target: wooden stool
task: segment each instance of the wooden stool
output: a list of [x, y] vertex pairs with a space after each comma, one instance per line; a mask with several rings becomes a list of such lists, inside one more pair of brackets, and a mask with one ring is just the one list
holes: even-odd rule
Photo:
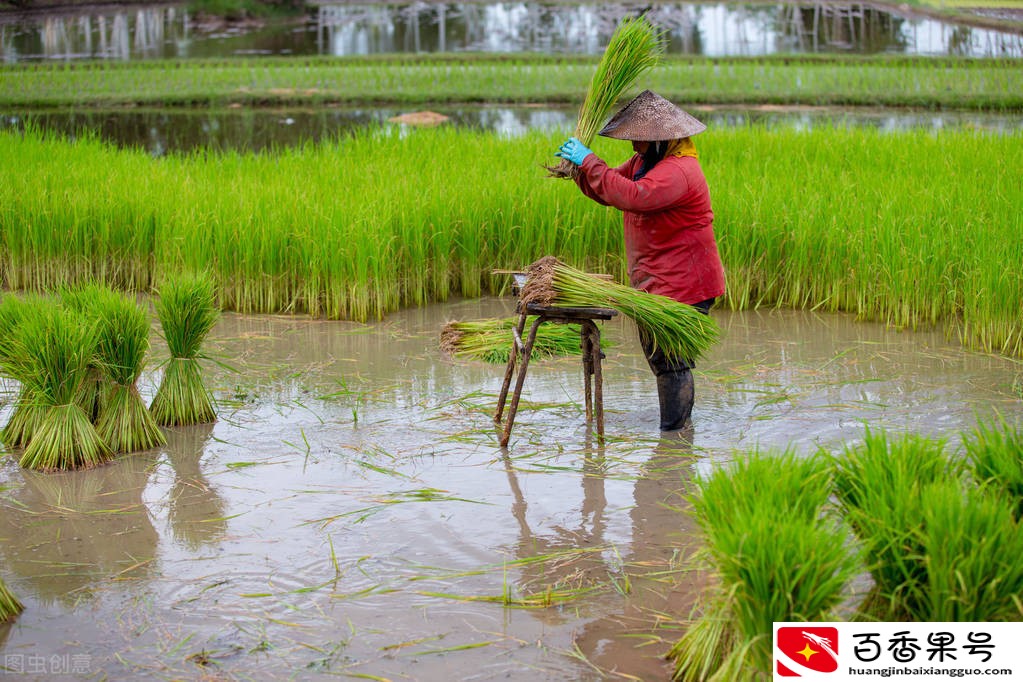
[[[497, 425], [501, 423], [508, 392], [517, 363], [521, 360], [509, 409], [500, 442], [502, 448], [508, 443], [532, 351], [540, 325], [546, 322], [565, 324], [580, 324], [580, 334], [584, 379], [586, 423], [591, 424], [595, 415], [598, 440], [602, 441], [604, 433], [600, 339], [600, 332], [594, 320], [609, 320], [618, 314], [616, 310], [604, 308], [572, 308], [529, 304], [519, 307], [519, 320], [513, 331], [513, 343], [507, 366], [494, 420]], [[523, 339], [527, 316], [536, 316], [527, 336]]]

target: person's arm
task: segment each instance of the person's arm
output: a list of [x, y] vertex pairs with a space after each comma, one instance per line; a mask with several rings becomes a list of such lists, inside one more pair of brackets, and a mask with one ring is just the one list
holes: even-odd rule
[[611, 168], [594, 154], [589, 154], [582, 162], [577, 180], [583, 192], [595, 200], [622, 210], [637, 212], [654, 212], [676, 204], [688, 190], [686, 177], [672, 160], [664, 159], [639, 180], [635, 181], [620, 172], [623, 167], [616, 169]]
[[[572, 163], [578, 168], [587, 159], [600, 159], [576, 137], [572, 137], [560, 146], [556, 155]], [[610, 205], [604, 199], [591, 188], [584, 174], [580, 170], [572, 176], [584, 195], [602, 205]], [[625, 178], [626, 169], [631, 163], [628, 161], [614, 170]]]

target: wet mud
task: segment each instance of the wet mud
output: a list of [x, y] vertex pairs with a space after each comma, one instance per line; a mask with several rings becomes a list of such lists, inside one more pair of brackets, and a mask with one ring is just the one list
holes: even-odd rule
[[[397, 680], [518, 680], [669, 679], [671, 667], [662, 657], [678, 637], [705, 580], [691, 560], [700, 540], [687, 510], [694, 477], [752, 448], [838, 449], [861, 438], [866, 426], [945, 437], [954, 446], [963, 431], [995, 413], [1020, 422], [1023, 367], [1010, 360], [967, 352], [937, 332], [901, 332], [842, 316], [786, 311], [713, 314], [724, 330], [723, 340], [696, 369], [697, 402], [692, 431], [666, 438], [657, 432], [656, 388], [627, 319], [607, 321], [604, 399], [607, 439], [599, 444], [584, 421], [581, 365], [577, 357], [532, 363], [508, 448], [501, 448], [493, 417], [504, 367], [451, 359], [438, 349], [444, 322], [511, 315], [511, 299], [485, 298], [407, 310], [370, 325], [275, 316], [223, 316], [207, 346], [222, 364], [206, 364], [220, 417], [214, 425], [169, 429], [167, 446], [88, 471], [46, 475], [23, 470], [8, 455], [0, 467], [0, 575], [27, 607], [13, 623], [0, 626], [0, 661], [20, 679], [323, 679], [350, 676]], [[162, 350], [158, 345], [141, 387], [148, 402], [154, 392]]]

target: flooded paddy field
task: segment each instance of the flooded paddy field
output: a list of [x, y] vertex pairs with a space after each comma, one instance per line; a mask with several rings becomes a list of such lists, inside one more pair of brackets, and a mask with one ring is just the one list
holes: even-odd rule
[[[696, 369], [697, 399], [692, 432], [666, 439], [657, 432], [656, 391], [628, 319], [604, 323], [606, 442], [598, 444], [585, 425], [580, 360], [567, 358], [532, 363], [508, 448], [501, 449], [493, 418], [504, 367], [447, 358], [437, 344], [444, 322], [512, 315], [512, 298], [482, 298], [408, 309], [369, 325], [280, 316], [223, 316], [206, 348], [225, 365], [207, 365], [220, 416], [215, 425], [169, 429], [167, 446], [88, 471], [46, 475], [22, 469], [8, 456], [0, 469], [0, 573], [27, 608], [12, 624], [0, 625], [0, 660], [21, 679], [295, 679], [490, 680], [669, 679], [670, 668], [661, 657], [682, 633], [682, 622], [703, 580], [689, 560], [698, 543], [685, 499], [695, 475], [755, 447], [835, 450], [862, 437], [865, 425], [958, 440], [962, 431], [997, 413], [1018, 424], [1023, 414], [1023, 367], [1016, 361], [970, 352], [935, 331], [902, 332], [843, 316], [799, 311], [713, 312], [723, 329], [723, 340]], [[157, 346], [142, 391], [150, 400], [163, 350]]]

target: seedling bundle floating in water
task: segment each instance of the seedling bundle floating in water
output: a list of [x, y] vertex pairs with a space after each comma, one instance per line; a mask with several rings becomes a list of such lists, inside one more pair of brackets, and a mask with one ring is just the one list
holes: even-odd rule
[[198, 361], [202, 356], [200, 347], [219, 317], [219, 311], [215, 304], [215, 290], [213, 280], [208, 274], [195, 275], [179, 275], [169, 279], [161, 286], [155, 306], [171, 355], [164, 368], [164, 372], [158, 391], [150, 408], [158, 424], [165, 426], [188, 425], [212, 422], [217, 418], [209, 392], [203, 382], [201, 368]]
[[629, 317], [650, 333], [655, 343], [668, 357], [694, 361], [703, 355], [719, 338], [719, 329], [713, 319], [691, 306], [660, 295], [652, 294], [574, 269], [549, 255], [535, 262], [527, 269], [528, 279], [521, 292], [520, 299], [523, 304], [535, 303], [546, 306], [611, 308]]
[[[636, 82], [640, 75], [658, 63], [664, 49], [661, 33], [643, 16], [623, 19], [614, 32], [592, 78], [579, 114], [574, 134], [584, 144], [589, 145], [611, 113], [621, 94]], [[563, 160], [556, 166], [548, 168], [550, 175], [557, 177], [571, 177], [577, 168], [567, 160]]]

